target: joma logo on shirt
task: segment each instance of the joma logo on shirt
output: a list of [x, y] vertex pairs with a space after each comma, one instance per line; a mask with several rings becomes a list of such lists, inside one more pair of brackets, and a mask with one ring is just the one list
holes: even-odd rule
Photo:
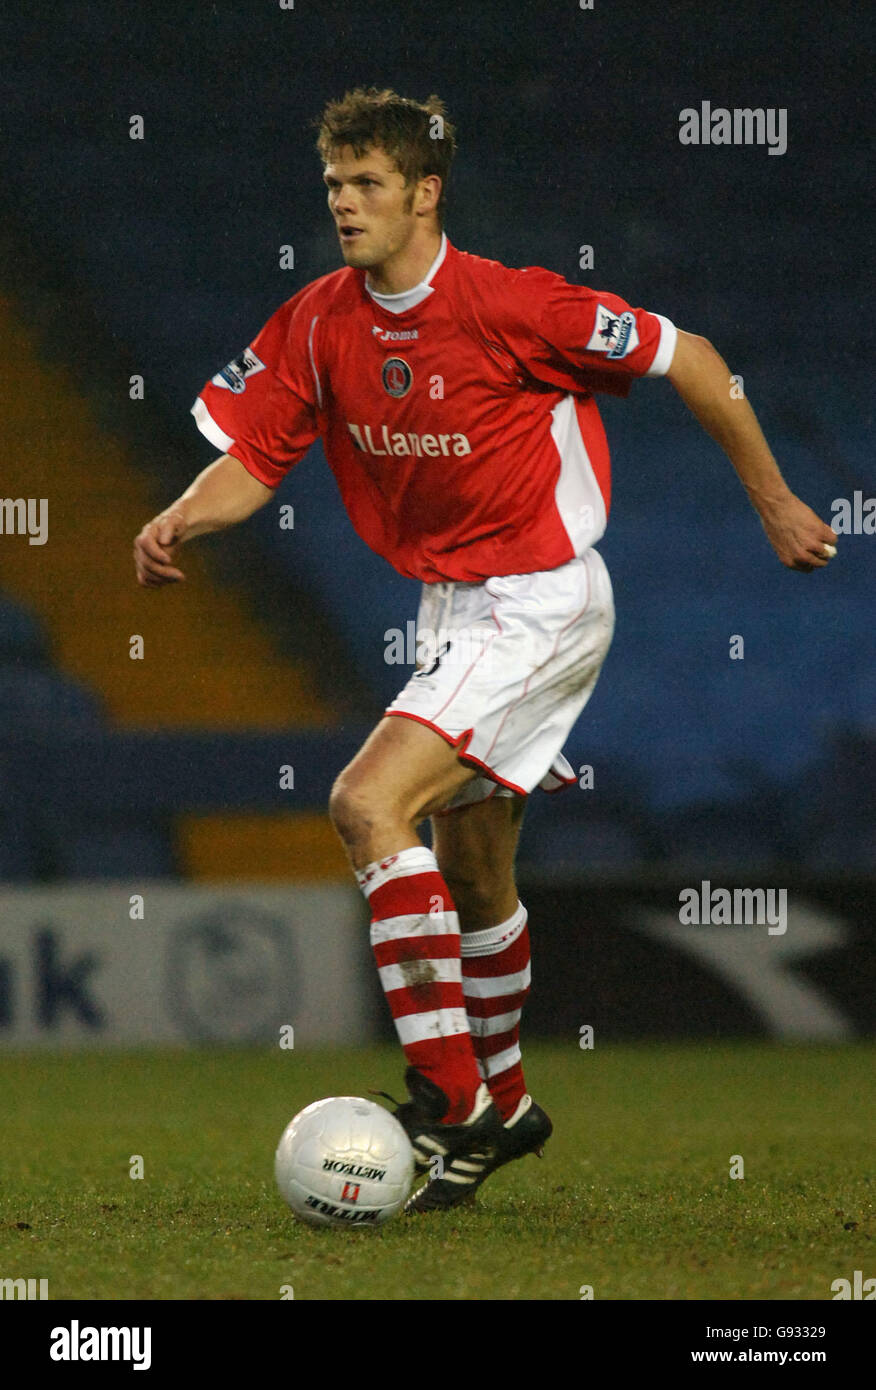
[[418, 330], [389, 330], [381, 328], [378, 324], [372, 328], [372, 335], [380, 338], [381, 342], [409, 341], [418, 340], [419, 336]]
[[462, 433], [442, 434], [424, 434], [395, 432], [390, 433], [388, 426], [384, 424], [376, 428], [377, 438], [369, 425], [359, 425], [346, 422], [357, 448], [376, 456], [451, 456], [463, 456], [471, 453], [471, 447], [466, 435]]

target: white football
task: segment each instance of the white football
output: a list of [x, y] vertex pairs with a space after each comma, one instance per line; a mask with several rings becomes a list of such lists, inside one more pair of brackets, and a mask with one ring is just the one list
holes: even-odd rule
[[280, 1139], [275, 1156], [275, 1177], [280, 1192], [296, 1217], [311, 1225], [373, 1228], [384, 1223], [399, 1211], [410, 1192], [414, 1173], [414, 1153], [404, 1129], [389, 1111], [375, 1102], [358, 1097], [344, 1096], [322, 1099], [307, 1106], [292, 1119]]

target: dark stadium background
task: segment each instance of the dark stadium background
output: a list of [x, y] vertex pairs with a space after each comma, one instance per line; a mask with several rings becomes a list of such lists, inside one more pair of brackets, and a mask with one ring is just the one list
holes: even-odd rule
[[[0, 939], [0, 1038], [89, 1041], [124, 1013], [124, 988], [97, 1018], [101, 974], [72, 983], [84, 892], [115, 892], [118, 913], [153, 883], [190, 885], [168, 908], [167, 931], [194, 934], [217, 998], [274, 959], [247, 960], [248, 919], [276, 946], [262, 889], [286, 887], [292, 905], [316, 882], [329, 894], [311, 924], [352, 891], [324, 812], [330, 782], [407, 674], [384, 663], [385, 632], [415, 616], [417, 589], [364, 547], [346, 519], [318, 446], [282, 487], [278, 502], [294, 506], [294, 530], [281, 530], [275, 505], [235, 532], [186, 548], [187, 592], [137, 591], [129, 553], [135, 531], [215, 455], [187, 414], [201, 383], [247, 344], [278, 303], [341, 262], [324, 204], [311, 124], [327, 100], [356, 84], [388, 85], [419, 98], [439, 92], [459, 129], [446, 230], [456, 246], [515, 265], [538, 264], [621, 295], [711, 339], [743, 382], [790, 484], [828, 522], [833, 499], [876, 495], [872, 447], [872, 208], [866, 10], [857, 5], [612, 3], [344, 4], [327, 3], [119, 6], [100, 1], [6, 12], [0, 152], [6, 214], [0, 245], [2, 452], [0, 495], [48, 499], [49, 542], [0, 536], [0, 899], [20, 936]], [[664, 382], [641, 381], [626, 402], [601, 401], [614, 460], [613, 508], [602, 550], [616, 590], [618, 632], [595, 695], [566, 749], [575, 766], [594, 768], [594, 788], [531, 798], [520, 853], [521, 884], [542, 949], [529, 1025], [546, 1034], [593, 1022], [609, 1036], [760, 1033], [838, 1038], [872, 1030], [872, 882], [876, 844], [876, 708], [872, 536], [845, 536], [829, 569], [806, 577], [780, 568], [730, 466]], [[701, 882], [787, 888], [795, 918], [785, 939], [751, 926], [752, 952], [783, 952], [805, 990], [792, 1018], [757, 1004], [730, 958], [696, 956], [654, 925], [672, 919], [681, 886]], [[788, 149], [681, 146], [678, 113], [706, 99], [714, 106], [787, 108]], [[364, 918], [354, 962], [372, 993], [352, 1036], [389, 1032], [369, 969]], [[211, 1036], [202, 1013], [169, 1004], [158, 988], [153, 1013], [189, 1037]], [[30, 931], [43, 982], [43, 1010], [27, 1023], [18, 981], [30, 964]], [[229, 1022], [231, 1037], [273, 1035], [271, 1013]], [[232, 882], [252, 898], [234, 917], [217, 885]], [[89, 950], [102, 966], [116, 950], [104, 929]], [[594, 246], [595, 270], [578, 269], [581, 245]], [[294, 246], [295, 270], [278, 269], [283, 244]], [[728, 658], [732, 636], [744, 636], [744, 661]], [[145, 139], [128, 138], [133, 114], [144, 117]], [[294, 767], [294, 790], [279, 787], [282, 765]], [[144, 399], [129, 398], [131, 376], [143, 376]], [[128, 655], [133, 634], [144, 637], [143, 660]]]

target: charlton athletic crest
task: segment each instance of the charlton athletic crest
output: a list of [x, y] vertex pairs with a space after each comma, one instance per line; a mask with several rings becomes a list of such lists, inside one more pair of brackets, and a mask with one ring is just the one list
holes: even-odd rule
[[385, 361], [382, 368], [382, 379], [384, 387], [388, 394], [396, 398], [405, 397], [411, 386], [413, 377], [411, 368], [403, 358], [393, 357]]

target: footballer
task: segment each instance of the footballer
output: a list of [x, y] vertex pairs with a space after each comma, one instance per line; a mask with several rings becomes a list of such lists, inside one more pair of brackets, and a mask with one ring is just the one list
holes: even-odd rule
[[[196, 423], [222, 455], [135, 538], [135, 565], [140, 585], [155, 587], [181, 581], [177, 549], [193, 538], [243, 521], [271, 500], [282, 479], [320, 437], [349, 516], [361, 538], [400, 572], [422, 582], [417, 632], [433, 634], [433, 647], [333, 787], [328, 809], [369, 907], [374, 958], [404, 1053], [409, 1098], [397, 1111], [427, 1180], [408, 1201], [409, 1212], [452, 1208], [509, 1160], [543, 1150], [552, 1122], [526, 1090], [519, 1043], [520, 1016], [531, 982], [527, 910], [518, 898], [513, 865], [527, 795], [575, 781], [562, 747], [592, 693], [612, 638], [614, 613], [610, 579], [598, 549], [610, 506], [610, 459], [596, 396], [626, 396], [636, 377], [665, 378], [730, 459], [782, 564], [804, 572], [823, 567], [834, 552], [835, 534], [785, 483], [748, 401], [730, 392], [730, 369], [709, 341], [611, 293], [573, 284], [545, 268], [514, 269], [457, 249], [443, 230], [455, 132], [438, 97], [419, 102], [372, 88], [353, 91], [324, 109], [317, 139], [328, 203], [345, 266], [308, 284], [277, 310], [244, 352], [205, 385], [193, 408]], [[419, 838], [418, 825], [432, 820], [432, 849]], [[680, 544], [667, 521], [667, 553]]]

